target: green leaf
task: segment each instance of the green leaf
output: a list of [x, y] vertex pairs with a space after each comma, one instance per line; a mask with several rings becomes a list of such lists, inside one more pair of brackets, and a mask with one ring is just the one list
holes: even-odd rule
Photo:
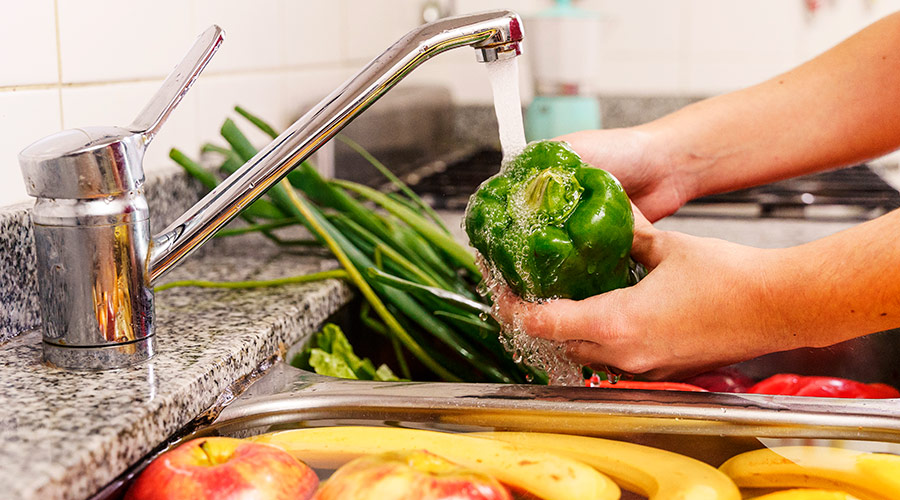
[[310, 352], [309, 363], [318, 374], [347, 379], [357, 379], [355, 372], [349, 367], [345, 359], [338, 355], [329, 353], [319, 348], [313, 348]]
[[323, 326], [322, 330], [314, 335], [309, 347], [294, 357], [291, 364], [295, 367], [314, 370], [318, 374], [348, 379], [393, 381], [400, 380], [386, 365], [382, 365], [376, 370], [372, 361], [367, 358], [359, 358], [353, 351], [351, 344], [340, 328], [336, 325], [329, 323]]
[[386, 364], [381, 364], [375, 372], [373, 380], [380, 381], [401, 381], [392, 371]]

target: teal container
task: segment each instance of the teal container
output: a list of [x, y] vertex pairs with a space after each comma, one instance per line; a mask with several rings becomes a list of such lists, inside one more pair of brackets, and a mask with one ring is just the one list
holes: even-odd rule
[[526, 138], [529, 142], [544, 139], [551, 139], [566, 134], [582, 130], [602, 128], [601, 112], [599, 102], [595, 97], [572, 95], [540, 95], [534, 97], [526, 111], [525, 122], [525, 130]]

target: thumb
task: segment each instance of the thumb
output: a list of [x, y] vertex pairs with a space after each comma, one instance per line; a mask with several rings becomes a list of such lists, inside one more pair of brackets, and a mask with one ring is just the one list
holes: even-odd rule
[[649, 270], [654, 269], [663, 259], [664, 255], [662, 247], [659, 244], [659, 236], [664, 232], [655, 228], [637, 207], [633, 203], [632, 206], [634, 217], [634, 233], [631, 254], [634, 260], [642, 264]]
[[[507, 289], [495, 298], [495, 312], [502, 324], [509, 325], [531, 336], [561, 342], [573, 340], [587, 340], [596, 341], [608, 327], [608, 323], [600, 324], [598, 318], [607, 318], [616, 313], [617, 308], [609, 306], [608, 302], [615, 291], [578, 301], [567, 299], [557, 299], [540, 303], [526, 302]], [[600, 312], [608, 309], [607, 313]]]

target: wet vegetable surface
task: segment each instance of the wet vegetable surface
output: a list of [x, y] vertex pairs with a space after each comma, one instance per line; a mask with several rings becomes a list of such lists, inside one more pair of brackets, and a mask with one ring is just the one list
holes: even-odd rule
[[517, 294], [529, 300], [554, 297], [580, 299], [633, 284], [638, 281], [630, 255], [634, 223], [631, 204], [621, 185], [611, 174], [586, 164], [565, 142], [541, 141], [528, 145], [522, 153], [504, 165], [500, 172], [483, 183], [470, 200], [465, 219], [465, 227], [471, 243]]

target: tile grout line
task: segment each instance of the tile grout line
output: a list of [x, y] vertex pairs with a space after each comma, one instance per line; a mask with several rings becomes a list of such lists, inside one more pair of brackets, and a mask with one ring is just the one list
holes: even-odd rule
[[62, 93], [62, 72], [61, 49], [61, 43], [58, 4], [59, 0], [54, 0], [53, 4], [54, 10], [54, 17], [57, 57], [57, 82], [56, 86], [58, 95], [60, 124], [60, 130], [65, 129], [64, 122], [63, 102]]
[[[27, 90], [37, 90], [75, 88], [134, 83], [161, 82], [168, 75], [159, 75], [157, 76], [130, 78], [111, 80], [103, 80], [79, 82], [66, 82], [60, 81], [53, 83], [14, 85], [0, 85], [0, 93]], [[338, 62], [289, 65], [285, 66], [248, 69], [240, 69], [209, 72], [204, 72], [204, 76], [215, 77], [265, 75], [282, 72], [317, 70], [344, 69], [344, 61], [336, 61]]]

